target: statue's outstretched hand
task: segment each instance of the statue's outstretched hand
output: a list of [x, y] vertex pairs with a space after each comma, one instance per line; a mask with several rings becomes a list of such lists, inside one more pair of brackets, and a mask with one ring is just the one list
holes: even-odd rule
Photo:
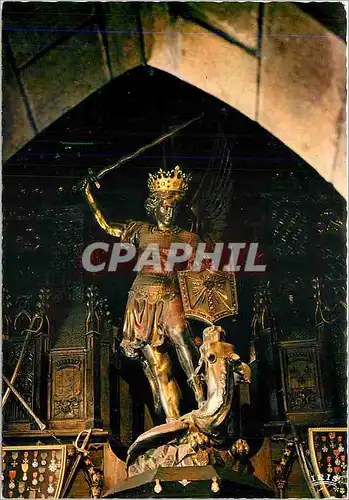
[[87, 186], [94, 183], [99, 190], [100, 186], [97, 177], [94, 172], [91, 168], [89, 168], [87, 173], [73, 188], [73, 192], [76, 193], [84, 193], [86, 189]]

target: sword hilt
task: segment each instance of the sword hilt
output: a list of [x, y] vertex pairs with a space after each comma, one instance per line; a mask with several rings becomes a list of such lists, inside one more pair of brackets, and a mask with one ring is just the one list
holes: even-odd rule
[[79, 181], [72, 189], [74, 194], [75, 193], [80, 193], [85, 191], [87, 185], [90, 184], [94, 184], [98, 189], [100, 188], [100, 184], [96, 175], [94, 171], [90, 168], [89, 168], [86, 175], [81, 179]]

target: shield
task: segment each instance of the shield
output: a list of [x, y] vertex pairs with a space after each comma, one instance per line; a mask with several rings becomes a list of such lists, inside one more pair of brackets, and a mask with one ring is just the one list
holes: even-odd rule
[[230, 316], [238, 313], [238, 305], [236, 283], [234, 273], [230, 273], [206, 269], [200, 272], [195, 272], [190, 270], [184, 271], [178, 271], [178, 277], [185, 315], [186, 317], [200, 320], [205, 322], [211, 324], [224, 317]]
[[346, 498], [347, 490], [347, 428], [342, 428], [328, 427], [326, 428], [312, 428], [308, 429], [310, 455], [314, 473], [311, 477], [314, 487], [326, 497], [339, 498]]

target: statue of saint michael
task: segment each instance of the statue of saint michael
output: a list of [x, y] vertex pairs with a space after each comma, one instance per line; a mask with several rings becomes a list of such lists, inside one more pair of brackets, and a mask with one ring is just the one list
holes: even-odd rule
[[[141, 252], [150, 244], [158, 244], [161, 266], [156, 268], [151, 265], [141, 267], [132, 285], [126, 307], [121, 347], [126, 356], [133, 358], [141, 357], [146, 374], [153, 389], [157, 391], [164, 411], [168, 421], [179, 418], [180, 414], [180, 391], [173, 374], [170, 358], [166, 350], [166, 343], [170, 342], [175, 348], [181, 366], [185, 373], [199, 405], [204, 402], [204, 393], [201, 381], [195, 370], [198, 358], [197, 347], [193, 341], [188, 323], [185, 317], [179, 286], [176, 267], [169, 271], [164, 270], [171, 243], [185, 243], [191, 246], [194, 254], [200, 239], [197, 234], [180, 228], [174, 224], [178, 209], [178, 205], [185, 196], [190, 178], [178, 166], [168, 173], [161, 170], [154, 176], [150, 175], [148, 185], [150, 192], [145, 204], [146, 213], [152, 218], [153, 222], [132, 221], [127, 223], [108, 223], [99, 208], [91, 189], [91, 184], [86, 177], [85, 195], [99, 225], [108, 233], [124, 242], [133, 244]], [[189, 259], [186, 265], [192, 264]]]
[[[195, 372], [199, 356], [198, 349], [193, 340], [186, 316], [177, 273], [183, 270], [183, 265], [167, 270], [166, 262], [172, 243], [191, 245], [193, 257], [200, 241], [219, 241], [224, 229], [230, 204], [232, 187], [230, 154], [226, 141], [219, 139], [213, 156], [191, 201], [190, 205], [193, 215], [192, 227], [189, 231], [178, 227], [175, 222], [180, 202], [184, 199], [192, 176], [183, 172], [178, 165], [170, 171], [159, 170], [155, 175], [150, 174], [148, 182], [149, 195], [145, 203], [145, 209], [152, 222], [132, 221], [125, 223], [108, 223], [101, 211], [92, 191], [93, 184], [100, 188], [98, 180], [111, 170], [118, 167], [197, 120], [200, 116], [176, 128], [135, 152], [121, 159], [115, 164], [105, 168], [95, 177], [92, 169], [76, 188], [84, 192], [96, 220], [102, 229], [122, 242], [133, 244], [141, 254], [150, 244], [156, 244], [160, 255], [161, 266], [146, 265], [141, 266], [130, 290], [125, 312], [121, 348], [126, 356], [140, 359], [152, 391], [156, 408], [161, 404], [168, 421], [177, 419], [180, 415], [180, 390], [174, 375], [167, 349], [168, 343], [174, 346], [180, 364], [187, 377], [188, 383], [192, 389], [199, 407], [204, 403], [205, 393], [201, 379]], [[194, 257], [186, 262], [186, 268], [190, 270]], [[199, 233], [206, 235], [201, 240]]]

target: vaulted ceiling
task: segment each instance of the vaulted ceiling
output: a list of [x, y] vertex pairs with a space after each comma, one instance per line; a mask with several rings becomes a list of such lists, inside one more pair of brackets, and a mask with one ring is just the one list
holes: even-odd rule
[[346, 48], [343, 32], [329, 6], [327, 17], [325, 4], [318, 10], [283, 2], [260, 3], [210, 2], [167, 3], [116, 2], [96, 3], [74, 2], [6, 2], [3, 11], [3, 153], [5, 161], [57, 119], [113, 79], [133, 68], [144, 65], [162, 70], [216, 97], [258, 123], [292, 149], [314, 168], [345, 197], [346, 191], [346, 93]]

